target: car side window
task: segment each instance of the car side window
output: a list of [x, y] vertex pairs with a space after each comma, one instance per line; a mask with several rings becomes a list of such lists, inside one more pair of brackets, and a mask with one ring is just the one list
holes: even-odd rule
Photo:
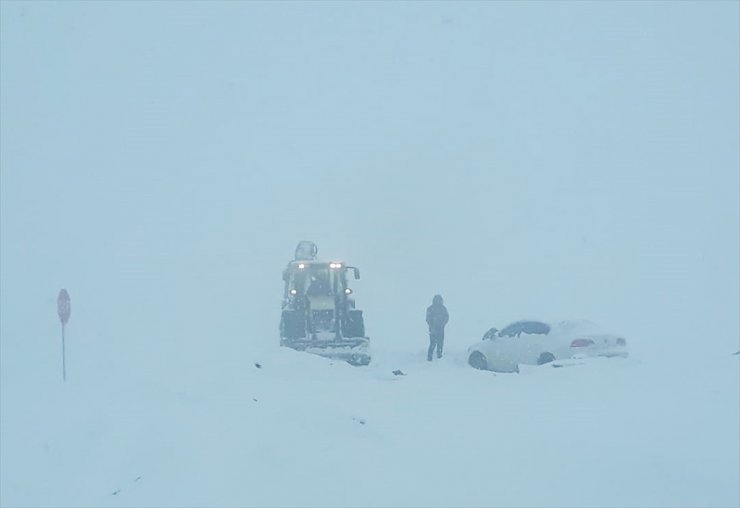
[[533, 321], [520, 321], [511, 324], [502, 330], [499, 335], [503, 337], [519, 337], [522, 333], [529, 334], [540, 334], [547, 335], [550, 331], [550, 326], [545, 323]]

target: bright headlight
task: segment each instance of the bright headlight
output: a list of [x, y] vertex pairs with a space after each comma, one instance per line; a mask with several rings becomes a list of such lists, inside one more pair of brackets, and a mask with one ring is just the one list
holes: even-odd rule
[[340, 269], [342, 267], [341, 263], [330, 263], [330, 268], [335, 269]]
[[293, 296], [297, 295], [297, 291], [294, 287], [293, 289], [290, 289], [289, 294]]
[[350, 288], [345, 288], [344, 292], [345, 292], [346, 295], [348, 295], [352, 294], [352, 289]]
[[304, 263], [300, 263], [298, 266], [298, 268], [302, 270], [303, 269], [305, 268], [305, 264]]

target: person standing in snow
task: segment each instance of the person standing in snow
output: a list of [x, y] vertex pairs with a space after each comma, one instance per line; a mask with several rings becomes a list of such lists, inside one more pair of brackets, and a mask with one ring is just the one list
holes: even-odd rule
[[437, 359], [442, 357], [444, 338], [444, 329], [449, 319], [449, 315], [447, 310], [443, 303], [443, 298], [438, 294], [433, 297], [432, 305], [427, 308], [426, 315], [426, 321], [429, 327], [429, 331], [430, 343], [427, 357], [428, 361], [432, 361], [433, 353], [436, 347], [437, 353]]

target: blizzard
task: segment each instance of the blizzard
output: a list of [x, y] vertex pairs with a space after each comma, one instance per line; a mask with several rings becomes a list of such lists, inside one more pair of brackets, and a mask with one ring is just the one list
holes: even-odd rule
[[[739, 507], [740, 491], [740, 6], [739, 2], [117, 2], [0, 0], [0, 505], [4, 508], [71, 507], [453, 507]], [[290, 281], [280, 277], [300, 241], [315, 241], [320, 259], [363, 271], [349, 280], [373, 359], [364, 367], [281, 347], [280, 325]], [[466, 351], [488, 331], [523, 319], [550, 322], [588, 320], [627, 342], [628, 358], [567, 359], [505, 375], [469, 367]], [[426, 362], [429, 337], [424, 311], [438, 293], [449, 312], [442, 359]], [[63, 352], [56, 298], [64, 288], [71, 299]]]

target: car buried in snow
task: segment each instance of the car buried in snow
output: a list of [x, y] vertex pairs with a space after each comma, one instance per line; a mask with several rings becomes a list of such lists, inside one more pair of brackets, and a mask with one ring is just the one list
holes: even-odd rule
[[621, 336], [607, 332], [594, 323], [583, 320], [570, 320], [553, 323], [526, 320], [514, 322], [501, 330], [492, 327], [485, 333], [482, 339], [467, 350], [468, 364], [476, 369], [500, 372], [519, 372], [519, 364], [542, 365], [559, 360], [578, 359], [592, 357], [628, 357], [626, 340]]

